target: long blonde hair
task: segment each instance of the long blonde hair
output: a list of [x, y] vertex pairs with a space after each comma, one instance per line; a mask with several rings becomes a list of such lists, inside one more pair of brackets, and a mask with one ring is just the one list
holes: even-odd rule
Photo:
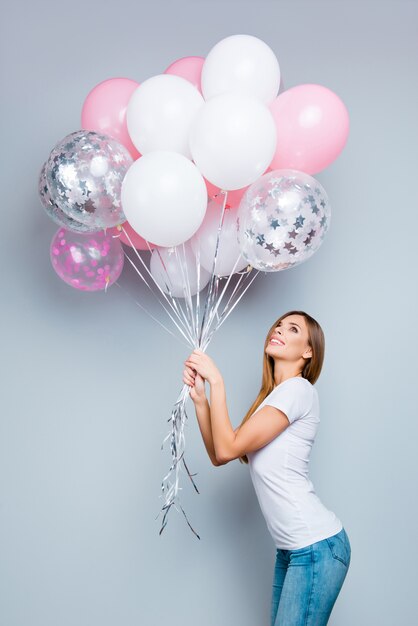
[[[312, 350], [312, 357], [306, 360], [302, 373], [302, 377], [307, 379], [313, 385], [319, 377], [321, 371], [324, 358], [325, 348], [325, 338], [321, 327], [317, 321], [304, 311], [293, 310], [284, 314], [276, 320], [269, 330], [265, 340], [263, 352], [263, 367], [261, 388], [256, 398], [243, 419], [240, 426], [242, 426], [250, 417], [275, 386], [274, 379], [274, 359], [265, 352], [271, 335], [279, 323], [285, 318], [291, 315], [300, 315], [304, 317], [308, 328], [308, 343]], [[240, 462], [248, 464], [248, 458], [246, 454], [239, 458]]]

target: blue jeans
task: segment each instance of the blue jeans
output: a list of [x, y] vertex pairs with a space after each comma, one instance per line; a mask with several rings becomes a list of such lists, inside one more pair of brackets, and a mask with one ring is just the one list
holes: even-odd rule
[[271, 626], [325, 626], [328, 622], [332, 610], [348, 571], [351, 557], [351, 548], [348, 536], [344, 528], [339, 533], [300, 549], [290, 550], [277, 549], [274, 573], [271, 609]]

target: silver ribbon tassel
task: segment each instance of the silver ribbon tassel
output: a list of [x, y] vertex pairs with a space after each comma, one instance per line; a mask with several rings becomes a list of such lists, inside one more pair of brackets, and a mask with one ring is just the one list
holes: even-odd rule
[[[120, 226], [131, 246], [137, 262], [136, 264], [124, 249], [124, 254], [138, 275], [158, 300], [179, 333], [180, 337], [168, 328], [134, 298], [134, 302], [171, 335], [175, 337], [192, 349], [199, 348], [205, 352], [214, 334], [226, 320], [245, 293], [259, 272], [250, 265], [241, 272], [234, 273], [235, 268], [242, 258], [240, 253], [231, 272], [226, 278], [217, 276], [216, 267], [228, 193], [222, 190], [223, 199], [210, 278], [204, 300], [200, 291], [201, 275], [200, 254], [199, 247], [195, 256], [196, 262], [197, 291], [195, 296], [191, 296], [191, 284], [186, 261], [186, 251], [184, 243], [174, 247], [175, 256], [183, 281], [183, 298], [173, 297], [170, 278], [160, 252], [156, 247], [164, 272], [164, 282], [166, 291], [157, 283], [141, 256], [134, 246], [126, 230]], [[160, 498], [164, 497], [164, 504], [155, 519], [164, 513], [159, 534], [164, 530], [171, 507], [178, 505], [194, 535], [200, 540], [200, 537], [191, 525], [180, 502], [180, 469], [184, 468], [195, 490], [200, 493], [185, 460], [185, 426], [187, 418], [186, 403], [190, 393], [190, 385], [184, 384], [172, 409], [170, 418], [166, 421], [171, 421], [171, 427], [161, 446], [162, 451], [167, 439], [170, 439], [171, 465], [168, 472], [162, 481]], [[228, 286], [234, 282], [232, 292], [227, 296]], [[221, 280], [226, 280], [221, 290]], [[149, 242], [147, 242], [148, 248], [152, 252]], [[116, 284], [125, 291], [117, 281]]]

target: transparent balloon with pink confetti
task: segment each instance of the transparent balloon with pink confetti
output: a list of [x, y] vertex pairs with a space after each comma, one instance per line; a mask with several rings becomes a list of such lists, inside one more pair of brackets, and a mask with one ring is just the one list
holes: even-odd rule
[[61, 228], [53, 236], [50, 248], [50, 255], [53, 268], [60, 278], [73, 287], [83, 291], [95, 291], [104, 290], [118, 279], [123, 269], [124, 257], [122, 245], [118, 239], [103, 231], [91, 233], [77, 233]]

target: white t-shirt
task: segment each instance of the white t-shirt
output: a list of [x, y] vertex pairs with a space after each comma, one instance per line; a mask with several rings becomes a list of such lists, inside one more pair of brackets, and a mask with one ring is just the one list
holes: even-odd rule
[[308, 475], [309, 456], [320, 421], [319, 414], [319, 400], [317, 390], [308, 380], [302, 377], [292, 377], [277, 385], [263, 401], [249, 419], [256, 419], [256, 412], [266, 405], [274, 406], [285, 413], [290, 423], [288, 427], [268, 444], [253, 452], [247, 453], [250, 473], [263, 515], [276, 547], [282, 549], [299, 549], [338, 533], [343, 526], [339, 518], [322, 504]]

